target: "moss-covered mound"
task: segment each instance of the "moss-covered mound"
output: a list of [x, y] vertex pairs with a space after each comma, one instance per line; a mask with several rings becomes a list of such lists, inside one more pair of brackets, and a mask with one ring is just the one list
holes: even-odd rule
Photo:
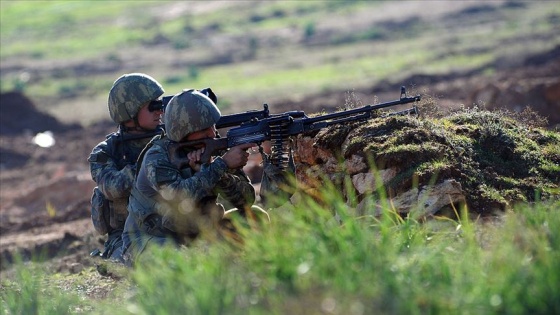
[[[374, 119], [366, 123], [332, 127], [313, 136], [313, 148], [333, 152], [333, 156], [347, 161], [359, 155], [372, 168], [379, 170], [392, 169], [397, 174], [383, 184], [392, 198], [416, 187], [434, 187], [439, 183], [450, 180], [460, 183], [469, 210], [481, 214], [489, 214], [496, 210], [510, 209], [515, 202], [530, 202], [538, 200], [560, 199], [560, 132], [532, 126], [531, 122], [501, 111], [489, 111], [476, 108], [461, 110], [443, 117], [431, 118], [404, 116], [395, 116]], [[299, 167], [307, 167], [300, 160]]]

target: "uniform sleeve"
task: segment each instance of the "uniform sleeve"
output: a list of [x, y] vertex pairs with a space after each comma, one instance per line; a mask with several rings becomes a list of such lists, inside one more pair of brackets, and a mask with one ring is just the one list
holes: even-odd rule
[[253, 205], [255, 201], [255, 190], [246, 174], [240, 169], [224, 175], [217, 185], [215, 193], [219, 193], [221, 197], [230, 202], [235, 207], [239, 209], [244, 209], [245, 207], [249, 207]]
[[185, 177], [181, 176], [181, 172], [175, 166], [170, 163], [167, 153], [164, 149], [158, 146], [154, 146], [147, 152], [143, 162], [150, 186], [160, 194], [164, 199], [169, 201], [174, 200], [180, 201], [185, 199], [189, 199], [197, 202], [213, 194], [216, 186], [227, 172], [228, 168], [226, 164], [221, 158], [217, 158], [211, 163], [202, 166], [201, 170], [191, 176]]
[[92, 151], [88, 159], [92, 179], [96, 182], [98, 187], [108, 200], [114, 200], [127, 197], [130, 193], [134, 180], [135, 173], [134, 169], [134, 165], [126, 165], [123, 169], [119, 170], [115, 159], [109, 155], [107, 142], [104, 141], [97, 145]]

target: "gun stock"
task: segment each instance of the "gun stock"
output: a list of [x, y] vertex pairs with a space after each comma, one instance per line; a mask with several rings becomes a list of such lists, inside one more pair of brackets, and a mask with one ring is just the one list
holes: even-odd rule
[[216, 155], [220, 152], [229, 148], [227, 138], [206, 138], [204, 139], [182, 142], [178, 142], [172, 143], [168, 146], [168, 150], [171, 163], [175, 165], [180, 169], [188, 166], [189, 162], [186, 152], [192, 150], [199, 148], [204, 147], [204, 152], [201, 157], [201, 163], [210, 163], [212, 156]]

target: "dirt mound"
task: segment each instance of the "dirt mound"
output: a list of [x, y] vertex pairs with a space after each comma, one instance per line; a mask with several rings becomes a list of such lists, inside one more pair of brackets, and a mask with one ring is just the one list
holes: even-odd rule
[[67, 125], [60, 122], [54, 117], [45, 113], [38, 111], [33, 102], [22, 93], [14, 91], [0, 94], [0, 135], [12, 135], [21, 134], [27, 131], [35, 133], [47, 131], [58, 132], [81, 128], [78, 124]]
[[[517, 114], [505, 111], [491, 111], [474, 108], [461, 110], [450, 115], [441, 117], [424, 117], [396, 116], [376, 119], [361, 125], [334, 126], [312, 135], [299, 137], [296, 158], [298, 180], [313, 189], [323, 187], [324, 176], [335, 181], [348, 199], [348, 204], [353, 204], [364, 215], [378, 214], [377, 203], [386, 192], [397, 212], [407, 213], [415, 209], [424, 215], [434, 215], [466, 203], [470, 212], [479, 215], [490, 215], [513, 208], [516, 203], [543, 200], [560, 200], [559, 186], [560, 180], [560, 133], [538, 127], [544, 122], [532, 112]], [[341, 179], [351, 176], [352, 186], [345, 185]], [[380, 196], [379, 187], [384, 191]]]

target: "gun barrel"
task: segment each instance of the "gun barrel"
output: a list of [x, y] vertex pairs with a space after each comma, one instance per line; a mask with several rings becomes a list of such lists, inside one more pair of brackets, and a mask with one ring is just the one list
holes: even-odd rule
[[375, 105], [366, 105], [362, 107], [352, 109], [310, 118], [306, 121], [311, 124], [321, 121], [325, 121], [338, 118], [343, 117], [347, 118], [351, 120], [354, 115], [356, 119], [361, 119], [370, 117], [372, 112], [375, 110], [393, 106], [406, 104], [419, 101], [421, 99], [420, 95], [412, 97], [402, 97], [398, 100], [388, 102]]

